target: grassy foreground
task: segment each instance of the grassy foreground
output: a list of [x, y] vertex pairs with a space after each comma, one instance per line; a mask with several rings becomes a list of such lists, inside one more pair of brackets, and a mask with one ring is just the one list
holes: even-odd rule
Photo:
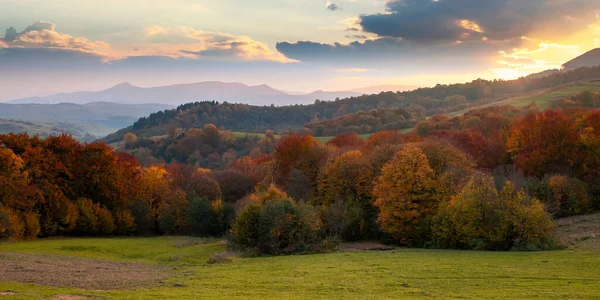
[[12, 292], [8, 299], [68, 299], [52, 297], [63, 295], [84, 296], [76, 299], [400, 299], [434, 298], [457, 299], [551, 299], [596, 299], [600, 293], [600, 252], [589, 250], [568, 250], [544, 252], [491, 252], [400, 249], [389, 251], [358, 251], [311, 255], [278, 257], [240, 258], [228, 263], [207, 264], [207, 259], [212, 253], [223, 251], [223, 246], [216, 242], [185, 247], [178, 245], [185, 239], [187, 244], [189, 238], [164, 238], [63, 239], [0, 244], [0, 254], [11, 252], [45, 254], [106, 260], [142, 263], [171, 269], [169, 277], [159, 284], [141, 288], [105, 291], [43, 286], [27, 283], [0, 282], [0, 300], [3, 292]]

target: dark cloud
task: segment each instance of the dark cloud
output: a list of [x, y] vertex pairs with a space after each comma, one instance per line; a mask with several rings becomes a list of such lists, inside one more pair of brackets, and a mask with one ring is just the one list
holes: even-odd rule
[[[336, 43], [330, 44], [319, 43], [310, 41], [300, 41], [295, 43], [281, 42], [276, 45], [277, 50], [288, 57], [297, 60], [337, 66], [348, 64], [359, 67], [382, 68], [394, 66], [438, 66], [443, 69], [442, 64], [452, 65], [479, 64], [488, 64], [490, 55], [497, 54], [498, 49], [511, 49], [517, 46], [519, 41], [515, 40], [500, 42], [471, 41], [462, 43], [451, 43], [425, 46], [398, 38], [380, 38], [361, 42], [357, 41], [347, 44]], [[432, 64], [433, 60], [437, 63]]]
[[328, 10], [332, 11], [336, 11], [341, 9], [342, 8], [338, 5], [334, 3], [328, 3], [326, 7]]
[[561, 19], [566, 16], [591, 16], [594, 8], [600, 8], [600, 1], [594, 0], [478, 0], [394, 0], [386, 3], [388, 14], [378, 14], [360, 16], [360, 23], [364, 31], [385, 37], [397, 37], [416, 42], [444, 42], [460, 40], [472, 40], [484, 37], [493, 40], [502, 40], [516, 38], [526, 35], [536, 28], [540, 28], [573, 27], [581, 26], [580, 22], [565, 22]]
[[11, 27], [7, 29], [5, 33], [5, 39], [9, 41], [13, 41], [14, 40], [18, 37], [18, 33], [15, 28]]

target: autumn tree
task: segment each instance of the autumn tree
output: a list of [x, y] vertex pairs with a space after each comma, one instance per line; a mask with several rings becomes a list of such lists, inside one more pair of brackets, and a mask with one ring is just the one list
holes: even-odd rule
[[540, 177], [545, 173], [566, 171], [572, 165], [574, 158], [574, 153], [577, 153], [578, 139], [578, 135], [574, 123], [566, 116], [564, 112], [551, 110], [535, 115], [530, 114], [522, 118], [512, 127], [509, 138], [507, 142], [507, 150], [511, 155], [514, 163], [526, 173]]
[[123, 138], [124, 145], [126, 149], [131, 149], [136, 148], [138, 140], [138, 137], [133, 133], [129, 132], [124, 135], [124, 140]]
[[415, 147], [407, 147], [397, 153], [391, 161], [383, 167], [382, 173], [373, 191], [375, 199], [374, 205], [380, 210], [378, 221], [383, 231], [389, 233], [397, 242], [405, 244], [420, 244], [427, 240], [429, 235], [429, 225], [431, 217], [436, 214], [439, 203], [439, 193], [434, 171], [429, 165], [429, 161], [423, 152]]
[[489, 175], [480, 173], [473, 176], [464, 189], [447, 204], [441, 205], [433, 225], [433, 235], [438, 246], [446, 248], [493, 250], [526, 249], [538, 249], [547, 247], [553, 237], [553, 228], [551, 220], [542, 203], [536, 199], [529, 197], [524, 191], [517, 191], [510, 181], [506, 183], [500, 192], [496, 189], [493, 178]]
[[280, 141], [275, 151], [273, 167], [271, 172], [273, 181], [276, 185], [284, 187], [287, 192], [290, 192], [292, 197], [297, 200], [308, 200], [316, 193], [316, 183], [320, 168], [324, 161], [327, 154], [326, 149], [323, 144], [316, 140], [312, 136], [306, 135], [302, 136], [298, 135], [292, 135], [284, 138]]

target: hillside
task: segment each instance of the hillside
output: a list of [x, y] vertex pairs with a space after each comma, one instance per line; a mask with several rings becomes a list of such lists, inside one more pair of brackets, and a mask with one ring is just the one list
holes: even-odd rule
[[[432, 88], [422, 88], [407, 92], [388, 92], [375, 95], [366, 95], [331, 101], [317, 101], [313, 104], [275, 107], [265, 107], [240, 104], [205, 102], [190, 103], [179, 107], [175, 110], [162, 111], [140, 119], [132, 126], [121, 130], [109, 136], [104, 140], [110, 143], [121, 141], [126, 133], [131, 132], [141, 137], [148, 137], [164, 135], [168, 128], [199, 128], [212, 123], [218, 127], [233, 131], [263, 133], [267, 130], [282, 132], [292, 130], [304, 130], [305, 126], [313, 128], [319, 127], [317, 123], [372, 110], [382, 110], [353, 118], [349, 124], [363, 129], [357, 130], [362, 133], [374, 132], [379, 129], [393, 129], [400, 130], [410, 128], [416, 123], [430, 116], [441, 114], [450, 114], [463, 113], [471, 109], [494, 105], [507, 104], [501, 102], [538, 93], [544, 94], [551, 90], [573, 85], [582, 84], [576, 89], [595, 87], [597, 83], [591, 82], [600, 78], [600, 67], [594, 68], [583, 68], [573, 71], [556, 73], [540, 78], [523, 78], [509, 81], [493, 80], [495, 81], [477, 80], [465, 84], [439, 85]], [[318, 135], [332, 135], [348, 129], [338, 128], [329, 132], [325, 130], [312, 133]], [[385, 109], [401, 109], [407, 111], [394, 117], [388, 117], [392, 110], [385, 113]], [[568, 89], [555, 96], [560, 97], [577, 91]], [[373, 115], [387, 116], [382, 118]], [[326, 130], [328, 125], [322, 124]]]
[[0, 103], [0, 118], [17, 120], [34, 121], [77, 123], [82, 123], [112, 128], [112, 133], [118, 129], [129, 126], [135, 122], [139, 118], [164, 109], [170, 109], [172, 106], [161, 104], [136, 104], [132, 105], [108, 102], [95, 102], [81, 105], [72, 103], [46, 104], [10, 104]]
[[53, 104], [66, 102], [70, 103], [83, 104], [94, 102], [115, 102], [125, 104], [133, 104], [156, 103], [176, 106], [185, 103], [199, 101], [213, 101], [251, 104], [256, 105], [269, 105], [273, 104], [279, 106], [283, 105], [304, 104], [313, 103], [316, 99], [329, 100], [359, 95], [362, 93], [342, 91], [315, 91], [311, 93], [298, 95], [291, 95], [266, 85], [251, 86], [240, 83], [229, 83], [214, 81], [145, 88], [135, 86], [126, 82], [99, 92], [81, 92], [51, 95], [46, 97], [37, 97], [13, 100], [9, 102], [14, 104], [33, 103], [48, 103]]
[[569, 61], [563, 65], [563, 70], [569, 71], [584, 67], [591, 67], [600, 66], [600, 48], [596, 48], [583, 54], [583, 55], [577, 57]]
[[100, 137], [102, 137], [114, 132], [115, 128], [98, 125], [82, 124], [83, 123], [55, 122], [33, 121], [14, 120], [0, 119], [0, 134], [15, 133], [27, 133], [30, 135], [38, 135], [45, 137], [52, 135], [69, 134], [82, 141], [92, 141]]

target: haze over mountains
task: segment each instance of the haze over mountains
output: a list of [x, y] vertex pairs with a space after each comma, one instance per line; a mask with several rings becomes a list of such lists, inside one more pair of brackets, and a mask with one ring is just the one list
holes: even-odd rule
[[72, 103], [48, 104], [12, 104], [0, 103], [0, 119], [7, 119], [33, 121], [49, 121], [79, 123], [104, 126], [116, 129], [132, 125], [139, 118], [161, 110], [172, 108], [172, 106], [163, 104], [125, 104], [105, 102], [94, 102], [81, 105]]
[[241, 83], [229, 83], [213, 81], [188, 84], [181, 84], [148, 88], [135, 86], [126, 82], [98, 92], [81, 92], [57, 94], [44, 97], [36, 97], [13, 100], [7, 103], [18, 104], [30, 103], [47, 104], [68, 103], [83, 104], [95, 102], [111, 102], [125, 104], [137, 104], [154, 103], [170, 105], [176, 105], [198, 101], [211, 101], [244, 103], [254, 105], [273, 105], [280, 106], [298, 104], [312, 104], [316, 99], [323, 100], [333, 100], [338, 97], [343, 98], [362, 95], [361, 91], [336, 91], [332, 92], [319, 90], [306, 94], [289, 94], [266, 85], [251, 86]]

